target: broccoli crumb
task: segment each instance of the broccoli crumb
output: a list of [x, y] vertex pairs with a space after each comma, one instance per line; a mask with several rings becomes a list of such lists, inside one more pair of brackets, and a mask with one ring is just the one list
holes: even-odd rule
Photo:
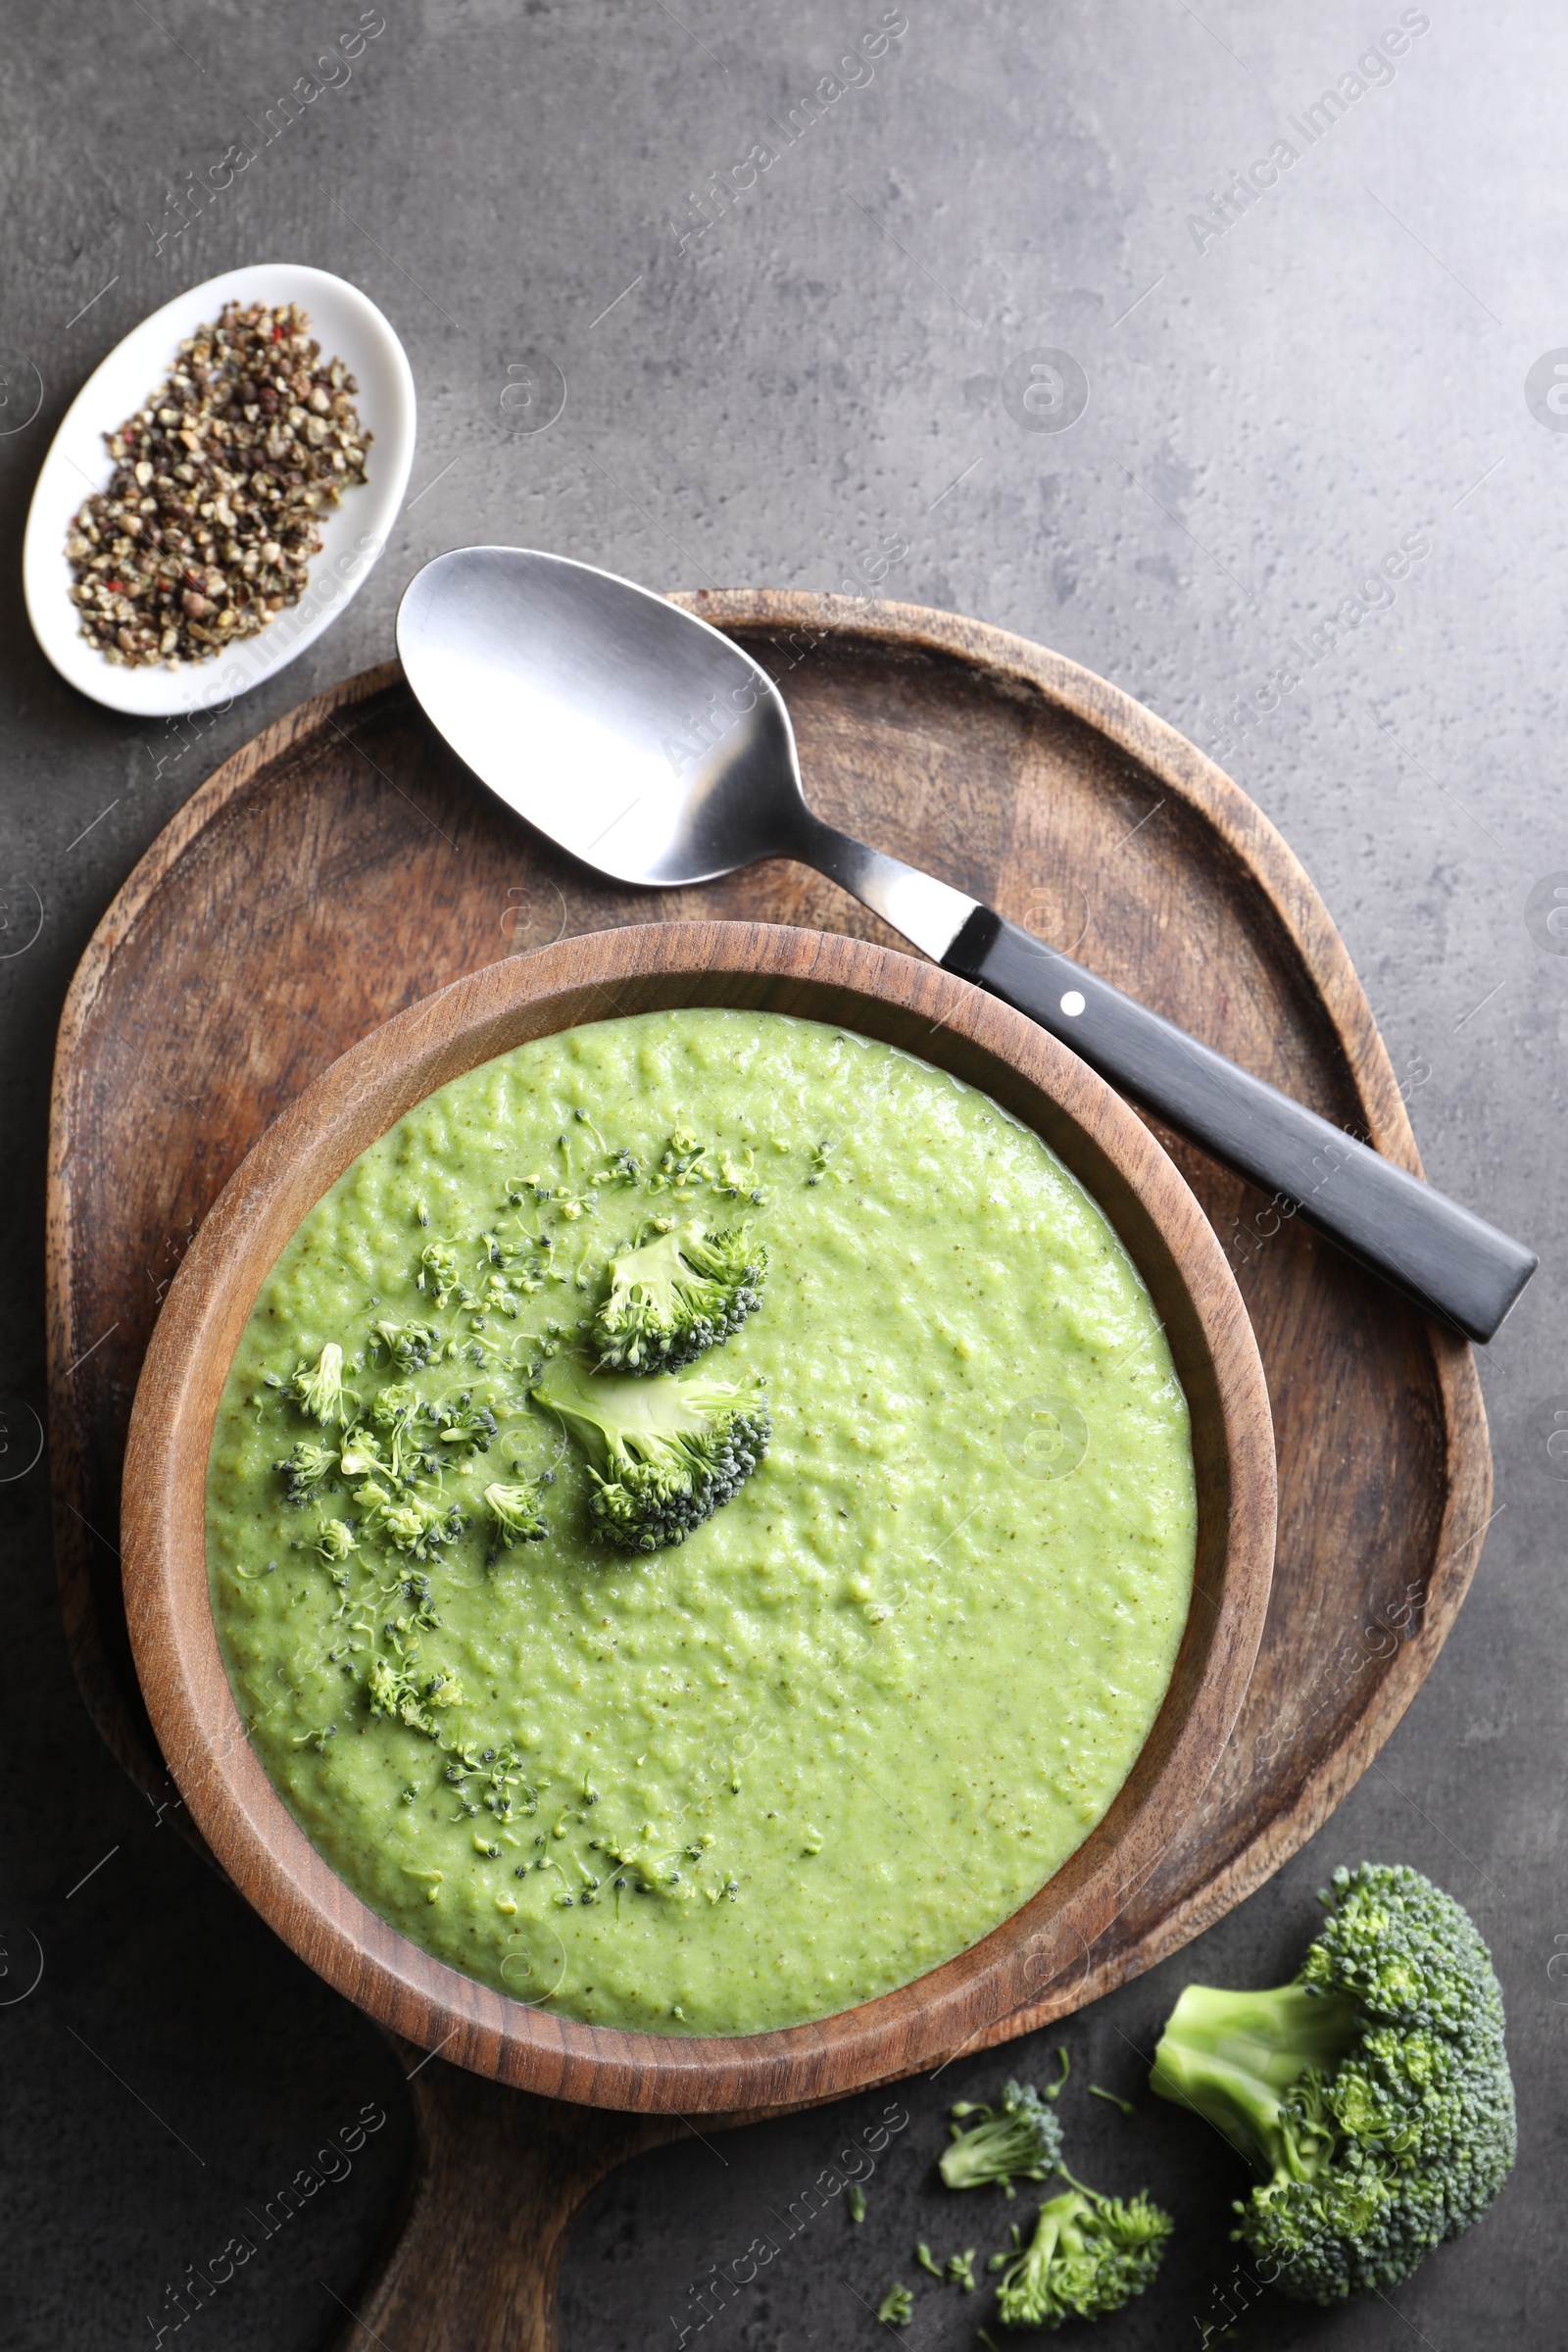
[[998, 2317], [1004, 2328], [1056, 2328], [1070, 2318], [1092, 2320], [1110, 2314], [1147, 2288], [1158, 2271], [1173, 2225], [1170, 2216], [1141, 2193], [1125, 2203], [1082, 2185], [1058, 2163], [1056, 2170], [1070, 2184], [1066, 2191], [1041, 2205], [1032, 2236], [1026, 2242], [1017, 2225], [1012, 2226], [1012, 2247], [991, 2258], [990, 2269], [1003, 2273], [998, 2284]]
[[[945, 2184], [953, 2190], [1000, 2183], [1008, 2198], [1014, 2197], [1013, 2180], [1044, 2180], [1062, 2155], [1062, 2127], [1034, 2087], [1009, 2080], [998, 2107], [960, 2101], [952, 2108], [952, 2143], [940, 2158], [939, 2170]], [[977, 2115], [981, 2121], [964, 2131], [963, 2119]]]
[[968, 2293], [977, 2291], [978, 2282], [973, 2270], [975, 2251], [972, 2247], [961, 2253], [954, 2253], [943, 2262], [934, 2257], [928, 2243], [921, 2241], [916, 2245], [915, 2258], [918, 2266], [941, 2282], [958, 2286]]

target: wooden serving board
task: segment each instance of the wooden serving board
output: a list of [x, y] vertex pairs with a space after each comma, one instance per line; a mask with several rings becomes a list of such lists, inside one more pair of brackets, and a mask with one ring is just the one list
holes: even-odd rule
[[[574, 932], [678, 915], [782, 920], [906, 945], [820, 877], [777, 862], [683, 893], [637, 893], [604, 881], [549, 848], [471, 780], [429, 729], [392, 663], [301, 707], [224, 763], [158, 839], [104, 917], [74, 977], [61, 1024], [52, 1117], [49, 1253], [51, 1443], [61, 1600], [82, 1697], [122, 1765], [155, 1796], [168, 1787], [131, 1670], [116, 1552], [120, 1471], [130, 1399], [159, 1300], [196, 1225], [262, 1129], [337, 1054], [389, 1014], [467, 971]], [[742, 641], [778, 678], [793, 712], [808, 798], [826, 818], [982, 899], [1410, 1168], [1420, 1166], [1398, 1088], [1343, 944], [1301, 868], [1260, 812], [1191, 745], [1103, 681], [1026, 642], [944, 613], [774, 592], [703, 593], [680, 600]], [[1279, 1533], [1273, 1595], [1251, 1690], [1230, 1746], [1188, 1826], [1075, 1972], [979, 2038], [1000, 2041], [1080, 2006], [1177, 1948], [1251, 1891], [1323, 1822], [1387, 1739], [1431, 1666], [1473, 1575], [1490, 1507], [1492, 1463], [1471, 1351], [1192, 1146], [1158, 1129], [1231, 1254], [1268, 1375], [1279, 1458]], [[417, 2076], [423, 2143], [410, 2230], [360, 2314], [395, 2345], [542, 2346], [551, 2340], [551, 2277], [575, 2204], [612, 2163], [650, 2143], [650, 2124], [582, 2117], [580, 2150], [567, 2161], [572, 2113], [465, 2079], [437, 2060]], [[526, 2257], [497, 2236], [484, 2311], [438, 2339], [419, 2332], [443, 2240], [443, 2184], [464, 2148], [491, 2165], [523, 2140], [544, 2168]]]

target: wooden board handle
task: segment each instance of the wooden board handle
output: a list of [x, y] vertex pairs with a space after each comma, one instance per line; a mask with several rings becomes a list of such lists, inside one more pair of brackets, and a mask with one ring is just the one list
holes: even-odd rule
[[371, 2279], [355, 2297], [352, 2318], [334, 2341], [333, 2352], [367, 2352], [378, 2340], [386, 2352], [557, 2352], [556, 2311], [561, 2265], [573, 2222], [599, 2183], [623, 2162], [683, 2132], [679, 2118], [623, 2114], [542, 2099], [448, 2065], [397, 2044], [410, 2067], [416, 2152], [405, 2197]]

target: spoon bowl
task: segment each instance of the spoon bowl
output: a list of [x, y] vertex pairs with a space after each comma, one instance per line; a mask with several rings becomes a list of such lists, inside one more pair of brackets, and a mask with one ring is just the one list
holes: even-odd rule
[[649, 886], [696, 884], [769, 855], [787, 855], [809, 824], [790, 722], [767, 672], [730, 639], [647, 590], [580, 563], [503, 547], [474, 547], [438, 557], [417, 574], [402, 600], [397, 627], [400, 658], [426, 713], [466, 763], [511, 804], [527, 813], [547, 794], [550, 832], [566, 851], [621, 881]]

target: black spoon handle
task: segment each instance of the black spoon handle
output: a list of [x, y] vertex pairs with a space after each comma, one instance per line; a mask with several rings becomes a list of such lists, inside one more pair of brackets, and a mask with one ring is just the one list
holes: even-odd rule
[[1108, 1080], [1256, 1184], [1294, 1202], [1301, 1215], [1434, 1314], [1480, 1343], [1491, 1340], [1540, 1260], [1536, 1254], [1356, 1140], [982, 906], [967, 918], [942, 961], [947, 968], [987, 988], [1034, 1019]]

